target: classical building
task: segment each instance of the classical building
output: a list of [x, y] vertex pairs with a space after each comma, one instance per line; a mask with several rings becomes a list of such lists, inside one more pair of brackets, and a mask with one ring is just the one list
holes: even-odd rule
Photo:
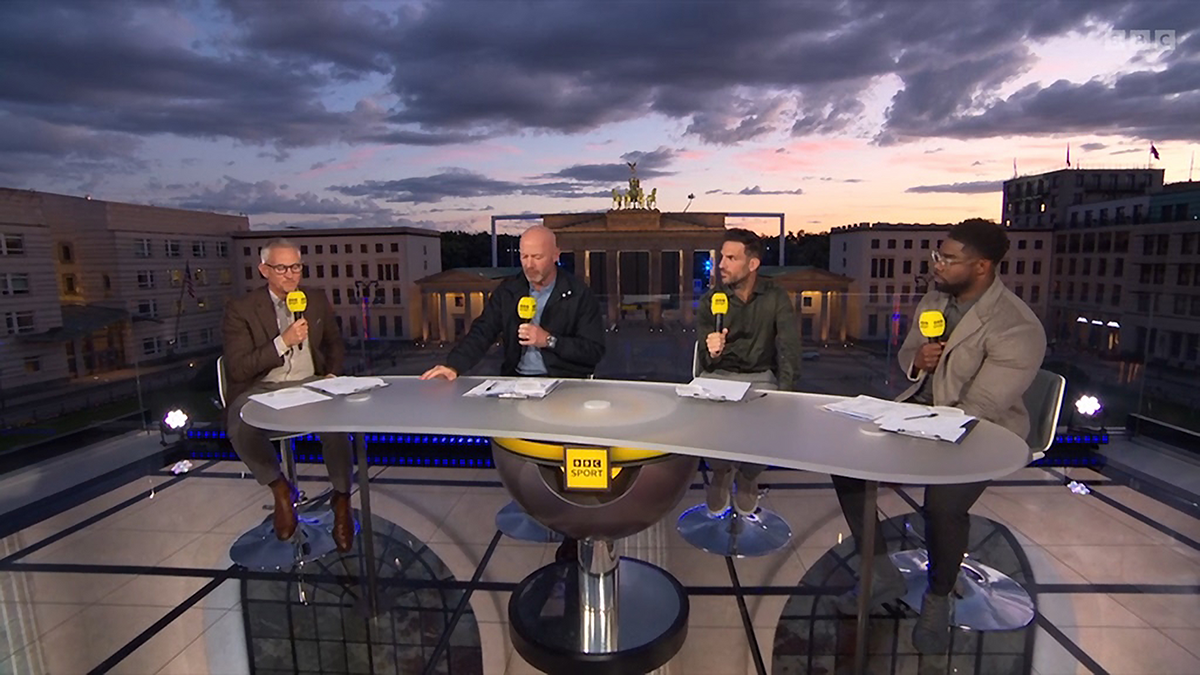
[[[939, 247], [952, 226], [948, 225], [863, 223], [855, 225], [833, 228], [830, 235], [830, 271], [851, 278], [848, 314], [848, 335], [855, 340], [880, 340], [888, 337], [901, 338], [907, 333], [912, 313], [928, 286], [931, 264], [931, 252]], [[1050, 282], [1051, 230], [1044, 228], [1009, 229], [1010, 251], [998, 270], [1005, 284], [1031, 307], [1046, 324], [1048, 317], [1048, 293]]]
[[224, 301], [233, 288], [230, 252], [231, 232], [249, 229], [246, 217], [120, 203], [24, 190], [0, 189], [0, 291], [3, 295], [4, 332], [0, 335], [0, 388], [18, 390], [50, 382], [85, 377], [142, 363], [219, 348], [219, 323]]
[[1121, 200], [1081, 205], [1070, 211], [1073, 216], [1081, 211], [1108, 212], [1108, 217], [1074, 218], [1080, 225], [1078, 230], [1055, 233], [1049, 335], [1060, 343], [1101, 354], [1131, 358], [1188, 370], [1200, 369], [1200, 261], [1200, 182], [1168, 184], [1148, 197], [1146, 208], [1135, 222], [1130, 213], [1118, 220], [1115, 213]]
[[441, 272], [440, 234], [436, 231], [409, 227], [384, 227], [380, 228], [352, 228], [259, 230], [237, 233], [234, 237], [238, 291], [243, 292], [264, 285], [265, 281], [258, 271], [261, 247], [273, 239], [283, 237], [298, 245], [305, 266], [304, 285], [324, 290], [333, 306], [338, 327], [344, 337], [352, 339], [420, 339], [423, 316], [420, 303], [414, 301], [418, 296], [417, 279]]
[[[643, 209], [628, 209], [597, 213], [545, 215], [542, 222], [556, 233], [561, 252], [560, 266], [583, 279], [601, 301], [609, 328], [625, 322], [644, 323], [657, 330], [667, 325], [694, 326], [697, 299], [715, 281], [715, 263], [724, 233], [726, 215], [718, 213], [666, 213]], [[503, 277], [521, 272], [518, 267], [504, 268], [462, 268], [449, 270], [417, 280], [422, 296], [422, 339], [451, 343], [462, 335], [481, 311], [488, 296]], [[804, 339], [820, 344], [843, 340], [846, 334], [845, 307], [851, 279], [813, 268], [764, 266], [761, 272], [787, 290], [796, 307]]]

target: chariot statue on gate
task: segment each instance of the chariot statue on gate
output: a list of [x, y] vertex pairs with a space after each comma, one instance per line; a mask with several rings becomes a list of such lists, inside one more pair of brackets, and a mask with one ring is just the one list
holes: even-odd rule
[[636, 173], [636, 162], [627, 162], [627, 166], [630, 168], [631, 174], [628, 184], [628, 190], [624, 191], [614, 188], [612, 192], [613, 203], [612, 210], [623, 209], [656, 209], [657, 195], [656, 187], [648, 195], [643, 191]]

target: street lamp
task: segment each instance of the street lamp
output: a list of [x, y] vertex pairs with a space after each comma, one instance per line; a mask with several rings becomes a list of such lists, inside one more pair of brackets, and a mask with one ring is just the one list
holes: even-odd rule
[[362, 327], [363, 332], [360, 341], [360, 356], [361, 362], [368, 372], [370, 371], [367, 360], [366, 342], [369, 338], [370, 326], [369, 304], [373, 304], [375, 300], [371, 300], [372, 289], [381, 286], [381, 282], [377, 280], [361, 279], [354, 281], [361, 307]]

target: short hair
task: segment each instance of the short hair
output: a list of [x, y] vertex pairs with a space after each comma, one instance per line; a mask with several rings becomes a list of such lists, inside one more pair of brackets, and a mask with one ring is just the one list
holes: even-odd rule
[[948, 234], [949, 238], [953, 239], [968, 247], [985, 259], [989, 260], [996, 264], [1000, 263], [1008, 251], [1010, 244], [1005, 230], [999, 225], [993, 222], [984, 220], [967, 220], [954, 226]]
[[730, 228], [725, 231], [723, 239], [723, 243], [728, 242], [740, 243], [744, 245], [746, 251], [747, 257], [757, 258], [761, 260], [763, 253], [763, 246], [761, 237], [756, 233], [744, 228]]
[[268, 260], [271, 251], [276, 249], [289, 248], [299, 252], [299, 246], [285, 238], [274, 238], [266, 243], [260, 250], [260, 257], [261, 263], [266, 264]]

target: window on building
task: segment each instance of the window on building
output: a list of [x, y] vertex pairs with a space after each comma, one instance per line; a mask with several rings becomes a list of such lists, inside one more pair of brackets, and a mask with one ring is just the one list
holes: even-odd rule
[[316, 244], [314, 248], [315, 248], [315, 254], [320, 255], [324, 253], [324, 245], [322, 244]]
[[1040, 298], [1040, 285], [1033, 285], [1030, 290], [1029, 303], [1035, 303], [1039, 302]]
[[25, 295], [30, 293], [30, 275], [27, 273], [5, 273], [0, 275], [0, 293], [6, 296]]
[[[390, 245], [390, 251], [393, 253], [398, 253], [399, 251], [399, 247], [398, 242], [392, 242]], [[397, 336], [399, 335], [397, 332]]]
[[400, 287], [392, 287], [392, 304], [396, 305], [400, 305], [402, 297]]
[[383, 253], [384, 251], [384, 247], [383, 243], [376, 243], [375, 246], [375, 252], [378, 253]]
[[59, 245], [59, 258], [60, 262], [67, 263], [73, 262], [73, 250], [71, 245], [67, 243], [63, 243]]
[[338, 244], [331, 244], [330, 247], [330, 253], [333, 254], [338, 254], [339, 250], [339, 248]]
[[878, 239], [872, 239], [871, 242], [870, 248], [873, 249], [879, 249], [880, 247], [880, 240]]
[[164, 248], [166, 257], [175, 257], [173, 258], [181, 257], [182, 253], [182, 245], [180, 240], [166, 240], [164, 243]]
[[1041, 261], [1035, 260], [1032, 264], [1032, 274], [1037, 275], [1041, 275]]
[[319, 264], [315, 266], [316, 274], [316, 278], [325, 278], [325, 270], [323, 264]]
[[151, 337], [143, 338], [142, 343], [143, 355], [148, 356], [158, 354], [161, 350], [161, 338], [157, 337]]
[[192, 253], [193, 257], [203, 258], [207, 257], [207, 243], [203, 241], [192, 241]]
[[80, 291], [77, 285], [77, 280], [75, 274], [62, 274], [62, 287], [64, 295], [78, 295]]
[[367, 251], [367, 246], [365, 243], [361, 244], [360, 245], [360, 252], [361, 254], [365, 254], [369, 251]]
[[332, 288], [332, 303], [335, 305], [342, 305], [341, 289], [339, 288]]

